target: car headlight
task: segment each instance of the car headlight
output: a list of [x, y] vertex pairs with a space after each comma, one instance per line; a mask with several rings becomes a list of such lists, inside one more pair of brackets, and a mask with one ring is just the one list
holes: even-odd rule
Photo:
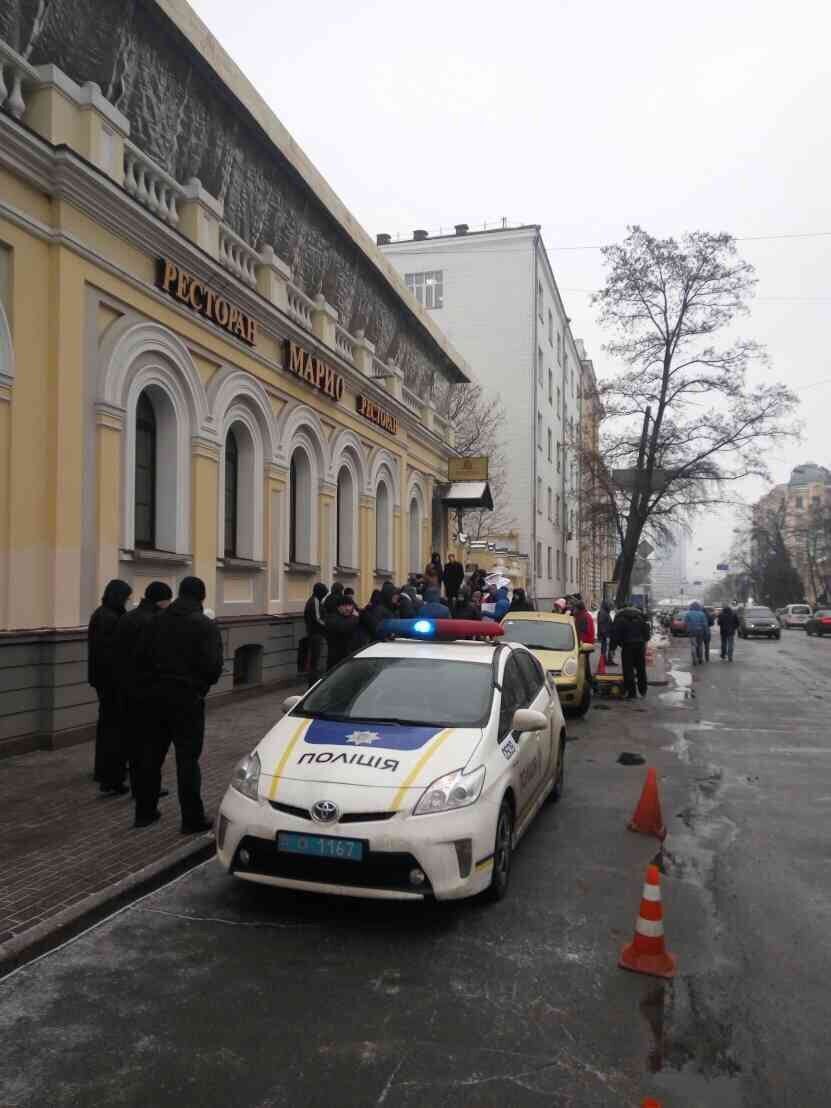
[[258, 800], [258, 792], [261, 764], [258, 754], [255, 752], [242, 758], [235, 768], [231, 781], [231, 787], [244, 796], [254, 801]]
[[754, 627], [754, 624], [749, 622], [746, 625], [746, 627], [750, 629]]
[[483, 788], [486, 771], [484, 765], [466, 775], [460, 768], [437, 779], [428, 786], [414, 808], [413, 815], [426, 814], [452, 810], [473, 804], [479, 797]]
[[570, 657], [565, 662], [562, 668], [562, 676], [574, 676], [577, 674], [578, 666], [576, 658]]

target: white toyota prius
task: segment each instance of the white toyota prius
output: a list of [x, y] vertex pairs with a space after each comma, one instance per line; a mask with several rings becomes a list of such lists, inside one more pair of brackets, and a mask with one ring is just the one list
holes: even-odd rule
[[[459, 898], [485, 893], [499, 900], [507, 892], [513, 849], [547, 798], [559, 799], [564, 783], [565, 726], [557, 691], [532, 653], [519, 644], [454, 640], [454, 621], [406, 621], [416, 636], [370, 645], [343, 661], [303, 696], [285, 701], [286, 714], [238, 766], [222, 802], [217, 823], [217, 853], [224, 868], [238, 879], [299, 890], [388, 899]], [[498, 624], [479, 624], [480, 633], [501, 634]]]

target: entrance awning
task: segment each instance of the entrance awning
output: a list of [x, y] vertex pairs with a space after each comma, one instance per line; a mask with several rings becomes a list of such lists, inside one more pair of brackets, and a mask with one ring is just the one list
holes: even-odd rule
[[446, 507], [453, 508], [493, 510], [493, 503], [488, 481], [471, 481], [469, 482], [453, 482], [442, 487], [440, 491], [440, 500]]

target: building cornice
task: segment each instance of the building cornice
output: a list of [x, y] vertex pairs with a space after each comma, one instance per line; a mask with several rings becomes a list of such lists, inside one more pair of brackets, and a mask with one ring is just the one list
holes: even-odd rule
[[[256, 320], [260, 331], [279, 343], [289, 338], [335, 365], [352, 391], [366, 394], [379, 404], [392, 407], [401, 426], [416, 439], [426, 443], [448, 459], [456, 452], [437, 434], [425, 427], [423, 422], [373, 378], [367, 377], [342, 357], [337, 348], [326, 345], [225, 268], [178, 231], [151, 214], [107, 177], [66, 146], [53, 147], [24, 125], [0, 113], [0, 166], [54, 199], [63, 200], [116, 237], [148, 256], [168, 258], [215, 289], [232, 291], [235, 303]], [[55, 229], [0, 198], [0, 214], [49, 243], [63, 245], [183, 318], [193, 322], [193, 313], [127, 270], [105, 258], [66, 231]], [[200, 318], [199, 325], [280, 377], [287, 371], [280, 362], [272, 361], [206, 319]]]

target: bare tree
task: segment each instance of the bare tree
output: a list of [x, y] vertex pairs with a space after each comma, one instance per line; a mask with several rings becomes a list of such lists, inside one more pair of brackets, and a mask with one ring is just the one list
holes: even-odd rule
[[792, 559], [786, 519], [786, 506], [784, 501], [762, 512], [755, 512], [748, 533], [748, 543], [749, 557], [746, 569], [753, 586], [755, 598], [764, 602], [774, 608], [802, 600], [804, 596], [803, 582]]
[[750, 475], [768, 476], [765, 454], [771, 444], [796, 432], [786, 421], [798, 400], [782, 383], [749, 387], [746, 377], [750, 363], [766, 359], [757, 343], [740, 339], [718, 349], [712, 337], [746, 311], [755, 283], [753, 268], [739, 257], [732, 236], [695, 231], [679, 240], [657, 239], [636, 225], [622, 244], [606, 247], [602, 252], [608, 273], [605, 286], [594, 298], [600, 321], [614, 336], [604, 349], [625, 366], [618, 375], [602, 383], [599, 390], [606, 417], [601, 453], [609, 470], [618, 470], [619, 480], [608, 490], [619, 522], [621, 542], [616, 603], [621, 606], [628, 596], [637, 547], [648, 524], [655, 528], [725, 500], [724, 485]]
[[504, 415], [499, 396], [490, 396], [480, 382], [462, 385], [449, 385], [443, 393], [436, 393], [436, 403], [454, 431], [456, 451], [464, 457], [487, 455], [489, 459], [489, 482], [494, 504], [493, 511], [475, 510], [464, 512], [464, 531], [475, 539], [483, 539], [509, 532], [517, 523], [510, 506], [511, 496], [507, 478], [507, 466], [503, 442]]

